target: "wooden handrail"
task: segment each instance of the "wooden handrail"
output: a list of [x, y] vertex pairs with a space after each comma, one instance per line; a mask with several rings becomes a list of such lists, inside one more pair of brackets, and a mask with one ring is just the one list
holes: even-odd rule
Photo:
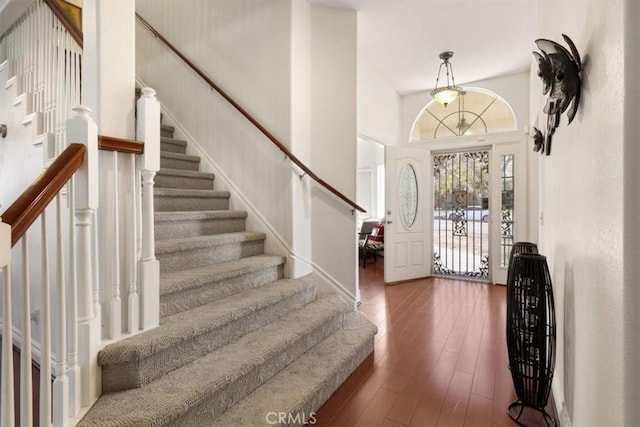
[[144, 150], [144, 144], [138, 141], [112, 137], [108, 136], [100, 135], [98, 137], [98, 148], [102, 150], [122, 152], [122, 153], [143, 154]]
[[55, 0], [44, 0], [44, 3], [47, 5], [62, 24], [82, 49], [83, 45], [83, 35], [81, 31], [75, 24], [64, 12], [56, 2]]
[[16, 244], [28, 229], [79, 168], [83, 164], [86, 148], [83, 144], [73, 143], [68, 146], [53, 162], [18, 198], [1, 216], [3, 222], [11, 225], [11, 233], [12, 247]]
[[280, 150], [296, 165], [306, 174], [354, 209], [364, 213], [366, 210], [358, 205], [332, 186], [321, 179], [313, 172], [301, 161], [283, 144], [234, 100], [221, 88], [216, 84], [202, 71], [175, 47], [161, 34], [143, 18], [136, 12], [137, 18], [153, 35], [159, 39], [171, 50], [179, 57], [212, 88], [216, 91], [239, 112], [260, 131]]

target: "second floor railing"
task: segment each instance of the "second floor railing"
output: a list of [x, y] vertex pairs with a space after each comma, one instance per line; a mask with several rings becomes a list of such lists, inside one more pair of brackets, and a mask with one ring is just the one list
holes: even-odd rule
[[73, 26], [59, 9], [54, 0], [36, 0], [0, 39], [0, 63], [6, 63], [11, 79], [9, 84], [15, 88], [13, 93], [24, 106], [26, 116], [25, 123], [30, 122], [35, 128], [44, 146], [46, 160], [51, 161], [60, 154], [64, 146], [66, 128], [65, 124], [70, 115], [72, 106], [81, 104], [81, 81], [82, 39], [78, 29]]

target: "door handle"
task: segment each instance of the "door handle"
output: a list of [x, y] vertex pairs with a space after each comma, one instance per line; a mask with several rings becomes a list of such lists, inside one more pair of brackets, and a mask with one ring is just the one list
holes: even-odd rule
[[384, 222], [388, 223], [386, 224], [390, 224], [393, 222], [388, 220]]

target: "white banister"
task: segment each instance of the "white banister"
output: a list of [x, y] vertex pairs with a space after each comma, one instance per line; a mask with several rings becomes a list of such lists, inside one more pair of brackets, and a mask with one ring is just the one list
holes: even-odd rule
[[74, 184], [75, 178], [72, 178], [68, 186], [69, 218], [69, 256], [70, 260], [69, 269], [69, 279], [70, 285], [69, 289], [70, 297], [69, 324], [69, 330], [70, 334], [69, 341], [68, 371], [69, 393], [69, 416], [74, 417], [80, 412], [80, 371], [78, 357], [78, 306], [77, 283], [77, 265], [76, 236], [75, 217], [73, 213], [75, 212], [75, 193]]
[[31, 337], [31, 322], [30, 315], [31, 311], [30, 296], [30, 282], [28, 232], [27, 231], [21, 239], [22, 247], [23, 281], [22, 332], [22, 338], [23, 344], [20, 355], [21, 359], [20, 364], [21, 371], [20, 376], [20, 406], [21, 422], [26, 426], [30, 426], [33, 424], [32, 377], [32, 360]]
[[129, 218], [130, 224], [128, 247], [128, 257], [130, 261], [130, 278], [128, 302], [128, 330], [131, 334], [137, 332], [139, 328], [140, 308], [140, 303], [138, 291], [138, 270], [137, 266], [138, 254], [137, 248], [138, 232], [138, 212], [140, 208], [139, 196], [140, 198], [138, 174], [136, 168], [136, 158], [134, 154], [130, 154], [130, 168], [132, 172], [131, 189], [131, 193], [133, 200], [132, 207]]
[[113, 258], [111, 273], [113, 278], [112, 287], [112, 296], [109, 307], [109, 335], [111, 339], [116, 339], [120, 337], [122, 330], [122, 307], [120, 295], [120, 240], [119, 201], [120, 197], [119, 186], [118, 151], [113, 151], [113, 198], [111, 202], [113, 207], [112, 220], [112, 226], [109, 240], [113, 239], [112, 242], [111, 255]]
[[3, 319], [2, 338], [2, 365], [1, 369], [2, 381], [0, 393], [2, 397], [0, 405], [0, 425], [4, 427], [12, 427], [14, 424], [14, 406], [13, 365], [13, 337], [12, 324], [10, 267], [11, 261], [11, 227], [7, 224], [0, 222], [0, 268], [3, 278], [3, 308], [2, 315]]
[[51, 320], [49, 264], [49, 255], [47, 225], [47, 215], [45, 210], [41, 215], [42, 259], [42, 287], [41, 291], [42, 299], [41, 326], [40, 390], [40, 416], [41, 424], [50, 425], [43, 420], [50, 420], [52, 411], [52, 401], [51, 378], [52, 374], [51, 359]]
[[100, 371], [97, 362], [97, 355], [101, 340], [101, 331], [99, 313], [94, 298], [94, 293], [98, 288], [98, 284], [94, 282], [93, 261], [94, 246], [92, 242], [92, 229], [95, 210], [98, 206], [98, 176], [97, 172], [98, 162], [97, 127], [89, 115], [90, 109], [84, 106], [75, 106], [73, 110], [72, 118], [67, 121], [67, 143], [77, 142], [86, 145], [85, 161], [76, 174], [74, 182], [76, 223], [77, 231], [77, 245], [76, 249], [78, 256], [77, 264], [78, 284], [78, 337], [80, 377], [80, 393], [82, 406], [88, 406], [96, 400], [100, 393]]
[[57, 341], [55, 354], [57, 355], [55, 374], [55, 380], [53, 386], [53, 418], [54, 425], [59, 426], [64, 425], [68, 417], [69, 411], [69, 393], [67, 371], [67, 332], [66, 287], [65, 263], [64, 254], [66, 250], [64, 243], [63, 214], [61, 196], [59, 193], [56, 197], [56, 203], [57, 215], [56, 219], [57, 249], [57, 274], [56, 305], [56, 323]]
[[140, 265], [141, 290], [142, 305], [141, 320], [143, 329], [149, 329], [159, 324], [159, 263], [155, 257], [154, 220], [154, 202], [153, 197], [154, 177], [160, 166], [160, 106], [155, 97], [155, 91], [150, 88], [142, 88], [142, 94], [137, 103], [137, 139], [144, 142], [144, 154], [140, 157], [143, 183], [142, 194], [142, 251]]

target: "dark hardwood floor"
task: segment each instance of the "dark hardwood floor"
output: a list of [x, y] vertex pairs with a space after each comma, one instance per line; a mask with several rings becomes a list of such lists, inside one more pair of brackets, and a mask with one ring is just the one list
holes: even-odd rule
[[[375, 340], [375, 351], [345, 382], [317, 413], [315, 426], [346, 427], [392, 427], [463, 426], [492, 427], [517, 425], [506, 415], [506, 406], [516, 399], [509, 370], [505, 336], [506, 288], [482, 283], [436, 278], [423, 279], [387, 286], [383, 282], [383, 259], [378, 259], [377, 263], [368, 263], [366, 269], [360, 268], [361, 311], [379, 327]], [[526, 409], [520, 421], [529, 426], [545, 426], [544, 420], [537, 411]], [[554, 415], [551, 400], [546, 409]]]

